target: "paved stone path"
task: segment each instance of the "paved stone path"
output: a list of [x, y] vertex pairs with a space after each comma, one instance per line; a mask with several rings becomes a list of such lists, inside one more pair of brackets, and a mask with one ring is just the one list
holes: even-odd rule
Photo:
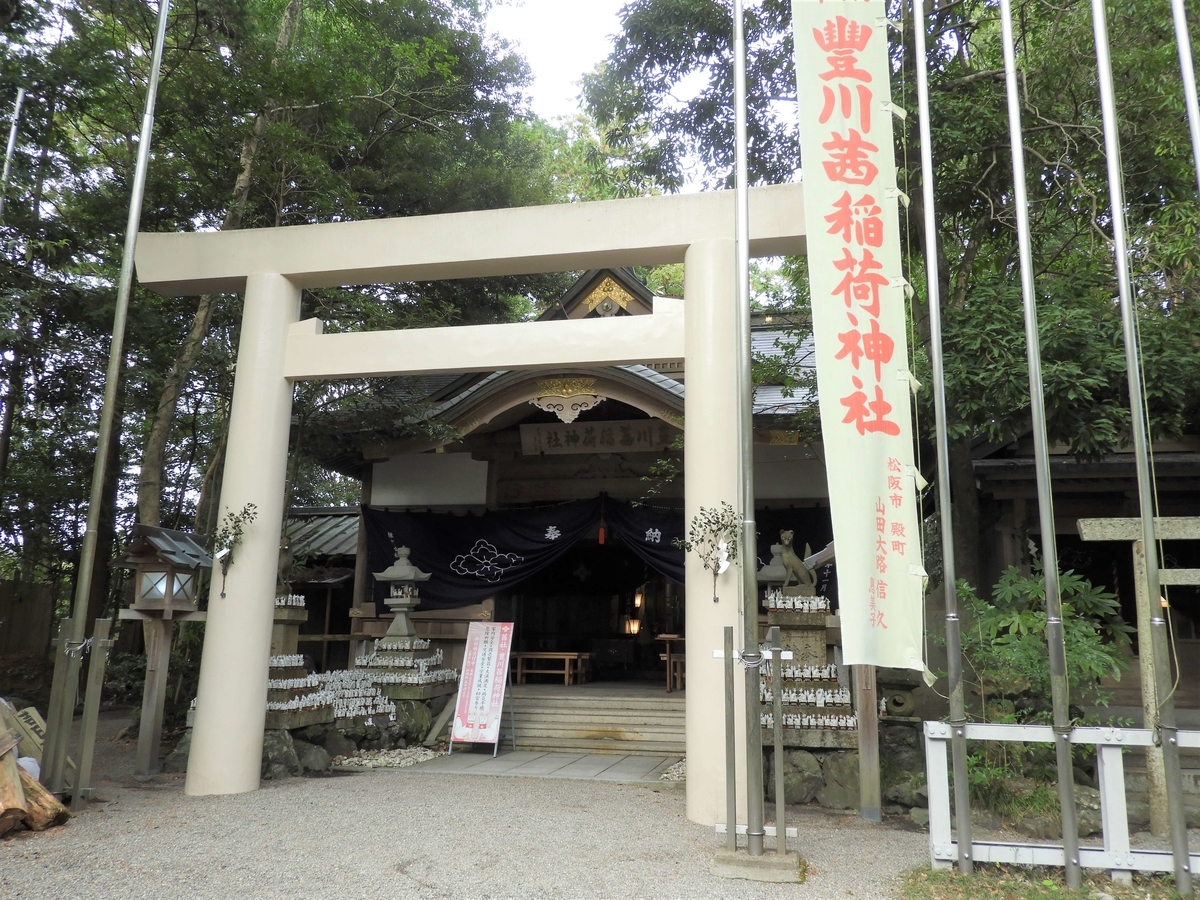
[[553, 754], [507, 760], [532, 769], [558, 769], [549, 777], [466, 777], [465, 772], [495, 764], [486, 753], [461, 756], [474, 764], [456, 774], [420, 766], [267, 783], [256, 793], [209, 797], [185, 797], [182, 776], [163, 776], [141, 783], [132, 777], [135, 745], [111, 740], [126, 717], [106, 721], [97, 750], [99, 800], [62, 828], [0, 840], [0, 897], [15, 900], [130, 900], [258, 898], [265, 900], [362, 900], [410, 898], [752, 898], [756, 900], [894, 899], [897, 874], [926, 860], [927, 836], [897, 824], [871, 825], [856, 818], [806, 808], [790, 812], [811, 874], [806, 885], [772, 885], [716, 878], [707, 870], [718, 842], [713, 830], [687, 821], [684, 791], [676, 784], [569, 778], [563, 770], [591, 759], [587, 756], [559, 765]]
[[660, 783], [659, 775], [679, 760], [675, 757], [524, 751], [501, 751], [495, 759], [490, 752], [456, 750], [453, 754], [418, 764], [417, 770], [428, 773], [491, 775], [592, 780], [631, 783]]

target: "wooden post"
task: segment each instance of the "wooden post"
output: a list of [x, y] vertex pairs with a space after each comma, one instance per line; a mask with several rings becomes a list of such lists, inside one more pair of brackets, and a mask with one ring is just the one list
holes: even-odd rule
[[65, 619], [60, 622], [58, 631], [53, 643], [55, 650], [55, 659], [50, 699], [47, 714], [50, 719], [47, 723], [46, 738], [41, 759], [41, 780], [52, 793], [62, 793], [64, 778], [63, 768], [56, 765], [58, 744], [69, 742], [71, 717], [68, 712], [64, 727], [60, 713], [63, 706], [63, 696], [66, 691], [68, 663], [66, 648], [67, 637], [71, 632], [71, 620]]
[[[1155, 659], [1151, 634], [1152, 602], [1147, 590], [1145, 542], [1138, 540], [1133, 542], [1133, 559], [1139, 660], [1139, 672], [1142, 688], [1143, 727], [1151, 728], [1156, 720], [1159, 700], [1155, 672]], [[1169, 832], [1166, 782], [1162, 746], [1145, 746], [1146, 770], [1151, 833], [1157, 836], [1166, 836]]]
[[726, 812], [726, 845], [728, 851], [735, 852], [737, 847], [736, 786], [736, 765], [735, 758], [736, 750], [735, 703], [735, 674], [733, 628], [725, 625], [723, 633], [725, 723]]
[[112, 622], [108, 619], [100, 619], [95, 622], [92, 640], [91, 659], [85, 696], [81, 732], [80, 760], [72, 797], [72, 808], [76, 813], [83, 810], [92, 791], [90, 781], [99, 709], [108, 654], [113, 642], [109, 638]]
[[[371, 601], [371, 581], [369, 573], [368, 546], [365, 524], [365, 519], [360, 510], [357, 538], [351, 609], [351, 635], [359, 635], [364, 631], [362, 618], [365, 614], [365, 607], [371, 605], [370, 616], [375, 616], [374, 605]], [[367, 464], [363, 472], [361, 484], [360, 506], [368, 506], [371, 500], [373, 477], [373, 464]], [[353, 670], [356, 666], [358, 639], [353, 636], [348, 645], [348, 657], [347, 668]]]
[[[328, 586], [326, 592], [325, 613], [323, 635], [327, 637], [330, 633], [332, 592], [332, 586]], [[322, 641], [322, 657], [321, 668], [322, 672], [328, 672], [328, 656], [329, 642], [327, 639]]]
[[[1151, 621], [1159, 598], [1150, 598], [1147, 585], [1146, 550], [1142, 537], [1142, 520], [1137, 518], [1090, 518], [1077, 520], [1077, 530], [1084, 541], [1128, 542], [1132, 544], [1141, 690], [1144, 728], [1153, 728], [1158, 718], [1159, 693], [1156, 681], [1156, 662], [1169, 666], [1169, 661], [1156, 661], [1151, 634]], [[1161, 746], [1146, 747], [1146, 769], [1151, 832], [1159, 837], [1169, 834], [1168, 803], [1164, 758]], [[1200, 517], [1155, 517], [1155, 530], [1159, 540], [1200, 540]], [[1176, 570], [1161, 569], [1160, 584], [1183, 584], [1200, 579], [1172, 577], [1184, 574]]]
[[878, 709], [874, 666], [866, 665], [854, 665], [856, 701], [855, 705], [858, 725], [860, 790], [860, 817], [870, 822], [881, 822], [881, 791], [878, 728]]
[[155, 617], [147, 620], [156, 632], [153, 651], [147, 653], [147, 667], [138, 740], [136, 774], [142, 777], [157, 774], [159, 767], [159, 753], [173, 630], [173, 619]]
[[768, 638], [771, 649], [771, 677], [773, 721], [773, 755], [776, 799], [775, 804], [777, 843], [777, 853], [781, 856], [787, 856], [786, 828], [785, 763], [783, 737], [783, 717], [782, 694], [783, 689], [782, 662], [782, 650], [779, 625], [769, 627]]

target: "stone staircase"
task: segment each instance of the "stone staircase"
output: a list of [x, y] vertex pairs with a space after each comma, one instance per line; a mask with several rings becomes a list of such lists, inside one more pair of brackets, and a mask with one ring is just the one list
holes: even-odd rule
[[684, 692], [666, 693], [664, 688], [624, 683], [594, 683], [581, 686], [524, 685], [510, 688], [502, 728], [507, 733], [510, 708], [515, 716], [517, 749], [550, 752], [599, 753], [671, 757], [682, 757], [685, 753], [685, 721]]

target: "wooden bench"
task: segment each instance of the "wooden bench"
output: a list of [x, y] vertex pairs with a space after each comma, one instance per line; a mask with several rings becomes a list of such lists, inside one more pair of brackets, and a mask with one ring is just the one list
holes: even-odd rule
[[684, 637], [679, 634], [661, 634], [656, 636], [656, 640], [664, 642], [666, 652], [659, 655], [660, 661], [665, 662], [666, 676], [666, 692], [670, 693], [674, 690], [684, 690], [685, 670], [685, 655], [683, 651]]
[[676, 653], [669, 657], [665, 652], [658, 657], [667, 664], [667, 692], [685, 690], [685, 657]]
[[562, 676], [565, 685], [586, 683], [591, 660], [591, 653], [539, 651], [537, 652], [512, 652], [511, 657], [514, 684], [521, 685], [525, 684], [527, 675], [540, 674]]

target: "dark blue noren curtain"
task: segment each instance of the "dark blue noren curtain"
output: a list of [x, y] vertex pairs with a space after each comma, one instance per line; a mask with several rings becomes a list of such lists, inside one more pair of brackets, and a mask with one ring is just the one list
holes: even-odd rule
[[684, 584], [685, 552], [674, 543], [684, 537], [684, 516], [682, 510], [631, 504], [605, 497], [603, 511], [606, 522], [614, 533], [637, 555], [662, 575], [679, 584]]
[[[469, 514], [391, 512], [363, 507], [367, 535], [369, 571], [381, 572], [395, 560], [396, 547], [409, 546], [412, 563], [433, 577], [419, 585], [423, 608], [452, 608], [472, 604], [509, 588], [553, 562], [594, 527], [600, 518], [601, 498], [543, 508], [487, 512], [481, 515]], [[373, 595], [379, 605], [387, 593], [387, 586], [373, 582]]]

